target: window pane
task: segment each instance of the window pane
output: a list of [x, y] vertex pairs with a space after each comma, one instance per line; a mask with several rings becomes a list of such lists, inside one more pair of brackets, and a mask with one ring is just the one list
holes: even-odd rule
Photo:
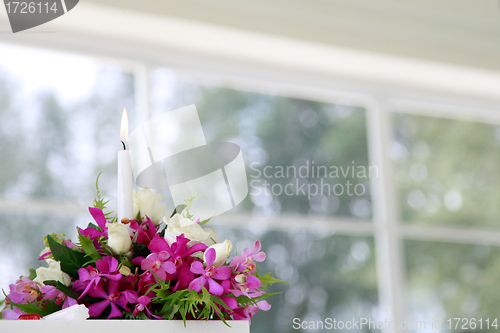
[[395, 113], [394, 118], [395, 137], [390, 151], [396, 163], [396, 182], [401, 200], [400, 204], [403, 221], [424, 224], [474, 225], [499, 226], [498, 219], [500, 212], [500, 143], [500, 128], [495, 125], [480, 123]]
[[[119, 128], [122, 108], [133, 105], [133, 81], [131, 76], [122, 72], [112, 64], [102, 63], [89, 58], [24, 48], [0, 45], [0, 135], [2, 139], [0, 159], [0, 241], [0, 287], [5, 288], [22, 274], [26, 274], [29, 267], [38, 268], [41, 263], [37, 262], [38, 254], [43, 248], [43, 236], [53, 232], [62, 233], [76, 240], [76, 225], [85, 226], [91, 220], [85, 207], [91, 206], [95, 193], [96, 176], [101, 172], [100, 187], [103, 195], [114, 199], [116, 191], [116, 153], [120, 149]], [[114, 200], [108, 206], [114, 210]]]
[[365, 110], [357, 105], [330, 104], [278, 96], [183, 82], [165, 70], [159, 70], [154, 73], [153, 95], [154, 116], [187, 105], [196, 104], [207, 141], [230, 141], [240, 145], [247, 166], [250, 194], [239, 209], [262, 216], [272, 216], [282, 214], [308, 214], [314, 216], [337, 216], [367, 219], [371, 218], [371, 206], [369, 192], [369, 174], [368, 161], [365, 119]]
[[276, 277], [290, 282], [290, 284], [276, 284], [268, 288], [268, 292], [282, 292], [282, 294], [268, 299], [273, 308], [267, 312], [260, 312], [252, 319], [252, 332], [307, 332], [312, 330], [293, 330], [293, 318], [309, 321], [319, 321], [331, 318], [341, 321], [364, 318], [370, 318], [375, 321], [378, 301], [373, 238], [352, 237], [314, 233], [306, 233], [301, 231], [279, 232], [271, 231], [263, 234], [253, 233], [246, 230], [217, 227], [217, 231], [221, 239], [232, 239], [237, 252], [241, 253], [244, 248], [253, 246], [252, 240], [261, 239], [262, 249], [267, 255], [266, 261], [258, 265], [257, 269], [273, 273]]
[[[500, 292], [497, 286], [500, 279], [500, 248], [497, 247], [478, 245], [451, 244], [435, 242], [405, 241], [407, 264], [409, 306], [410, 310], [409, 318], [418, 319], [426, 319], [428, 324], [432, 318], [443, 318], [443, 325], [448, 325], [446, 320], [453, 317], [484, 319], [490, 318], [490, 322], [497, 318], [500, 308], [498, 301], [500, 297]], [[480, 330], [479, 325], [475, 331], [487, 331], [486, 329]]]

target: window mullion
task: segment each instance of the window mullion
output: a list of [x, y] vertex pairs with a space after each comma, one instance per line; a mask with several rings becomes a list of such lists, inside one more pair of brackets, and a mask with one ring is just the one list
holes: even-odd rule
[[401, 323], [405, 317], [405, 305], [403, 293], [404, 275], [403, 244], [398, 232], [397, 203], [393, 179], [393, 169], [392, 162], [388, 154], [388, 148], [391, 141], [392, 132], [390, 112], [384, 108], [384, 104], [379, 100], [373, 102], [367, 109], [367, 124], [370, 165], [376, 167], [378, 172], [377, 176], [371, 179], [373, 216], [375, 232], [375, 245], [378, 281], [379, 301], [381, 320], [386, 319], [395, 323], [391, 328], [387, 327], [383, 330], [384, 333], [395, 332], [405, 332], [396, 328], [396, 323]]

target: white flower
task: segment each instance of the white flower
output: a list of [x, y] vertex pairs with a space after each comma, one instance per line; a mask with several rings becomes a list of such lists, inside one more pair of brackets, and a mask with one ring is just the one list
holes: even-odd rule
[[215, 244], [218, 239], [217, 235], [213, 229], [207, 228], [203, 228], [196, 222], [192, 220], [187, 218], [183, 218], [180, 214], [175, 214], [172, 218], [168, 219], [164, 216], [164, 221], [168, 224], [167, 228], [165, 232], [165, 239], [169, 245], [176, 242], [176, 236], [183, 234], [186, 238], [191, 239], [187, 246], [191, 246], [199, 243], [203, 243], [208, 246]]
[[62, 271], [60, 267], [60, 262], [53, 260], [49, 262], [49, 267], [39, 267], [36, 271], [37, 276], [33, 281], [40, 285], [40, 286], [44, 286], [44, 281], [50, 280], [59, 281], [65, 285], [69, 286], [71, 282], [71, 277], [67, 274]]
[[106, 223], [106, 227], [108, 228], [108, 245], [113, 251], [116, 255], [117, 254], [125, 253], [131, 250], [132, 242], [129, 232], [129, 227], [120, 223]]
[[163, 198], [161, 194], [155, 195], [147, 188], [143, 188], [138, 194], [134, 188], [133, 193], [133, 216], [136, 217], [145, 218], [147, 215], [155, 225], [159, 224], [161, 219], [165, 216], [166, 204], [162, 205], [161, 206], [160, 201]]
[[49, 315], [43, 317], [43, 319], [48, 320], [85, 320], [89, 318], [89, 310], [83, 305], [74, 305], [69, 307], [53, 313]]
[[209, 237], [207, 241], [204, 242], [205, 245], [209, 246], [217, 244], [219, 241], [218, 235], [217, 234], [214, 229], [210, 228], [204, 228], [203, 227], [204, 231], [209, 233]]
[[223, 243], [216, 244], [209, 247], [205, 252], [203, 256], [204, 263], [205, 265], [207, 264], [205, 256], [206, 251], [208, 251], [208, 249], [213, 248], [216, 252], [216, 258], [212, 265], [212, 266], [217, 267], [219, 267], [223, 265], [226, 261], [229, 255], [232, 250], [232, 244], [230, 240], [226, 239]]
[[[48, 247], [46, 247], [40, 252], [39, 257], [41, 257], [48, 253], [51, 253], [52, 252], [50, 248]], [[54, 261], [55, 261], [54, 259], [50, 258], [45, 258], [47, 259], [43, 259], [49, 264]]]

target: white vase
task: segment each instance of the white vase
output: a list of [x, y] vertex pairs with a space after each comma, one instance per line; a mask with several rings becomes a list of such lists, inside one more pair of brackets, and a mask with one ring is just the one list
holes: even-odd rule
[[186, 321], [186, 327], [182, 320], [87, 320], [83, 321], [77, 320], [0, 320], [0, 333], [7, 333], [31, 332], [44, 333], [86, 333], [99, 332], [140, 333], [156, 333], [156, 332], [169, 333], [249, 333], [249, 324], [247, 320], [227, 321], [230, 327], [218, 320], [209, 321], [197, 320], [190, 320]]

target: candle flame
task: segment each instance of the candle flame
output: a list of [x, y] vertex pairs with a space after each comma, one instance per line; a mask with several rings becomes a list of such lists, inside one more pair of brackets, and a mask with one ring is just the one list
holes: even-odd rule
[[128, 131], [129, 133], [128, 124], [128, 117], [126, 109], [124, 108], [123, 110], [121, 123], [120, 136], [122, 142], [127, 143], [128, 143]]

